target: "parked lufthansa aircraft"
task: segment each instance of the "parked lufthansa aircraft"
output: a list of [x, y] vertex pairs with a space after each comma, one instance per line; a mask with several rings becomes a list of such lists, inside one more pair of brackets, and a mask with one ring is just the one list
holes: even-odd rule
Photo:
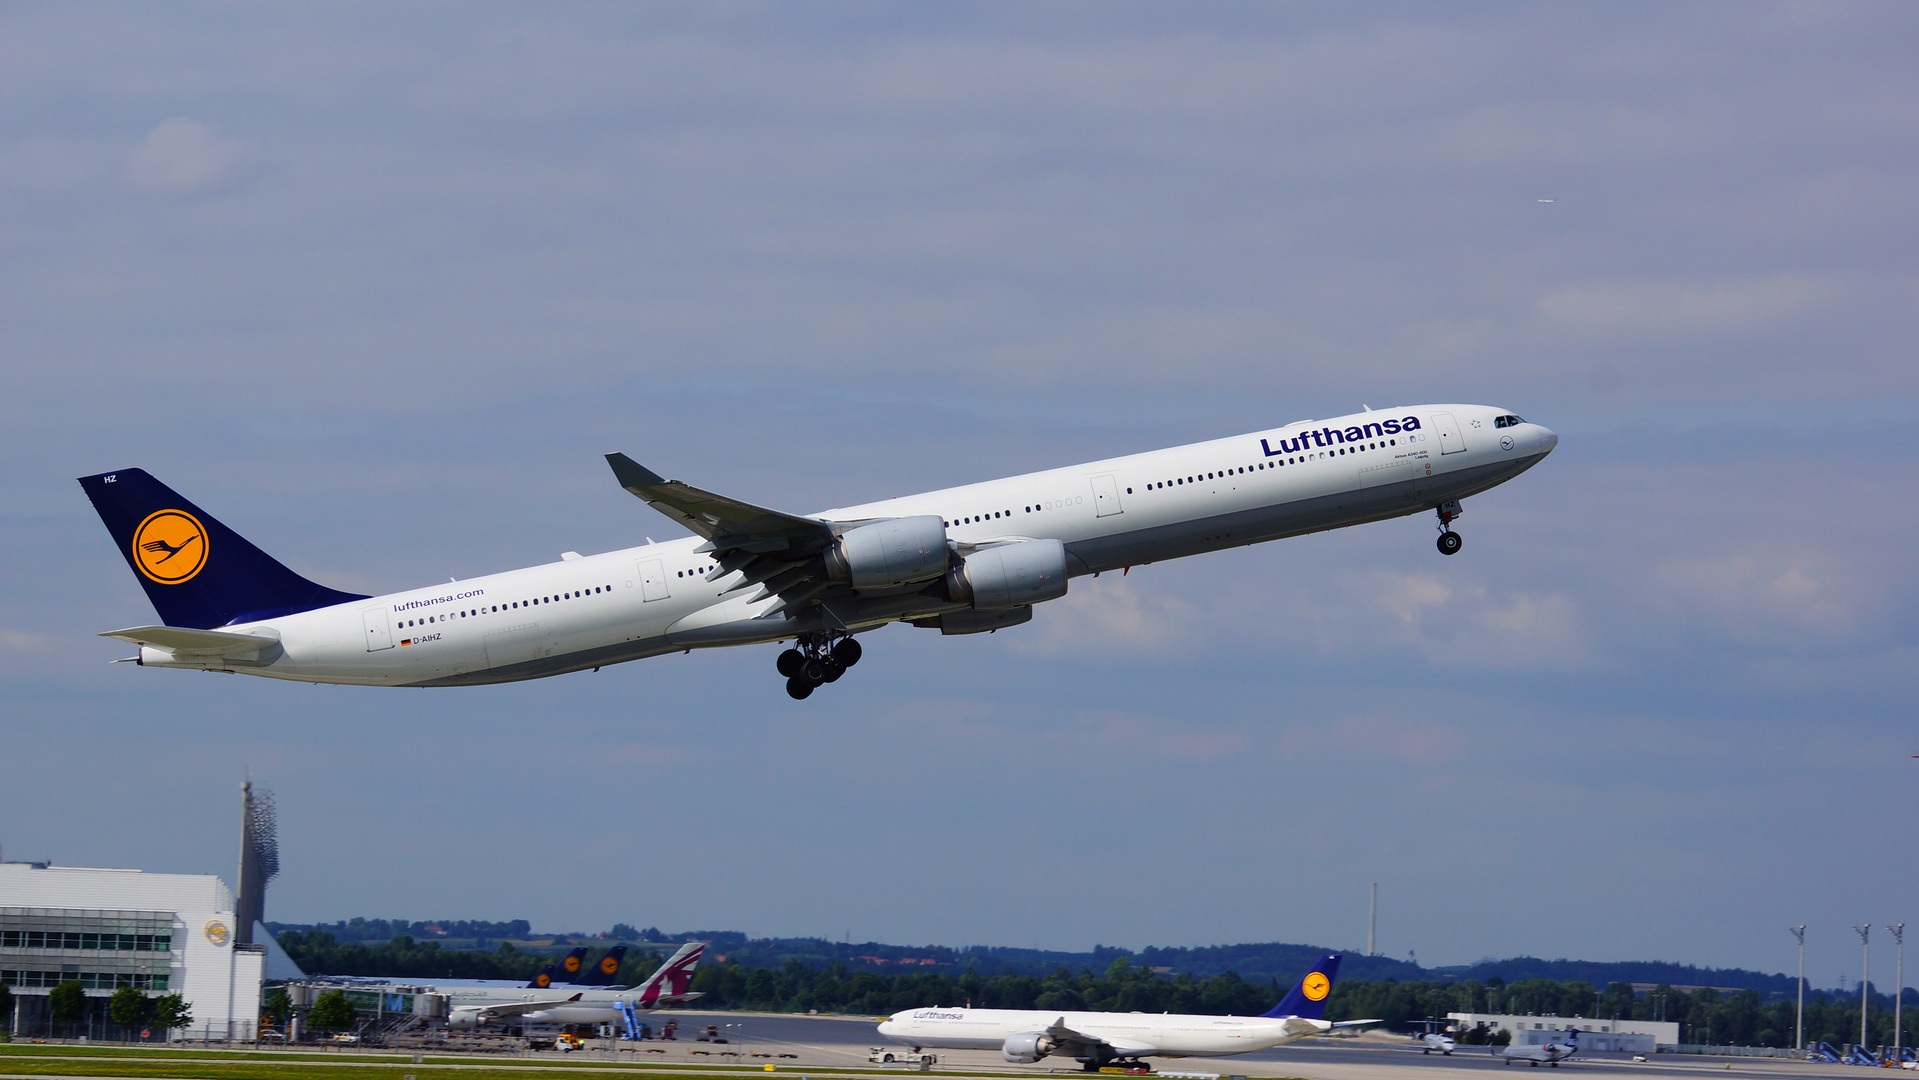
[[1272, 1009], [1256, 1017], [1171, 1014], [941, 1008], [908, 1010], [884, 1019], [877, 1028], [880, 1035], [916, 1048], [997, 1049], [1008, 1063], [1031, 1063], [1052, 1055], [1077, 1059], [1088, 1072], [1115, 1064], [1131, 1068], [1143, 1057], [1226, 1057], [1266, 1049], [1339, 1028], [1380, 1023], [1377, 1019], [1329, 1022], [1322, 1018], [1340, 958], [1328, 954]]
[[805, 515], [764, 508], [662, 478], [622, 454], [607, 455], [619, 484], [698, 536], [585, 557], [569, 551], [556, 563], [377, 597], [337, 592], [299, 576], [139, 468], [80, 478], [83, 486], [164, 623], [104, 634], [138, 645], [141, 665], [244, 673], [308, 682], [417, 687], [497, 683], [549, 676], [693, 648], [792, 641], [777, 663], [791, 696], [802, 699], [858, 661], [862, 650], [854, 635], [898, 620], [954, 635], [993, 631], [1029, 621], [1035, 604], [1064, 596], [1072, 577], [1434, 510], [1442, 554], [1458, 553], [1460, 500], [1503, 483], [1541, 461], [1557, 444], [1556, 434], [1497, 407], [1431, 404], [1375, 411]]

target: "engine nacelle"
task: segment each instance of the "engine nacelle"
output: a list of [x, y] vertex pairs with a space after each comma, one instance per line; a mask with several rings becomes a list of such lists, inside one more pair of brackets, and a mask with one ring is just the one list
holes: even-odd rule
[[957, 602], [967, 602], [980, 611], [1020, 607], [1061, 597], [1068, 591], [1064, 545], [1060, 540], [1048, 539], [1017, 542], [984, 549], [967, 556], [961, 565], [948, 572], [946, 581], [949, 598]]
[[940, 517], [930, 515], [899, 518], [854, 528], [840, 535], [823, 553], [829, 579], [847, 583], [856, 588], [879, 588], [931, 580], [940, 576], [947, 569], [948, 557], [944, 524]]
[[480, 1026], [480, 1015], [483, 1010], [479, 1007], [464, 1007], [450, 1010], [446, 1019], [447, 1028], [453, 1030], [472, 1030]]
[[1012, 1063], [1027, 1064], [1035, 1062], [1051, 1053], [1055, 1046], [1054, 1040], [1042, 1032], [1029, 1032], [1011, 1035], [1003, 1042], [1002, 1055], [1005, 1060]]

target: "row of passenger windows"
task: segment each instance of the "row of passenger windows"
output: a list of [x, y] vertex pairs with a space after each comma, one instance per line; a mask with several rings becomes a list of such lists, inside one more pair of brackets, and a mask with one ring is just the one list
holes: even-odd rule
[[[1257, 463], [1252, 466], [1242, 466], [1220, 472], [1211, 472], [1147, 484], [1148, 490], [1156, 490], [1217, 479], [1229, 476], [1302, 463], [1312, 460], [1358, 453], [1362, 451], [1382, 449], [1396, 446], [1396, 439], [1388, 439], [1350, 446], [1344, 446], [1281, 458], [1275, 461]], [[1126, 493], [1131, 494], [1133, 489], [1129, 487]]]
[[601, 594], [611, 594], [612, 588], [608, 585], [545, 596], [519, 602], [514, 602], [401, 621], [399, 625], [402, 629], [438, 623], [450, 622], [458, 618], [476, 617], [487, 614], [495, 613]]
[[[1397, 439], [1386, 439], [1291, 456], [1270, 462], [1260, 462], [1253, 465], [1151, 483], [1146, 486], [1150, 490], [1162, 489], [1274, 468], [1301, 463], [1318, 458], [1341, 456], [1366, 450], [1382, 449], [1396, 446]], [[999, 518], [1012, 516], [1009, 510], [965, 517], [942, 523], [947, 528]], [[1023, 507], [1025, 513], [1037, 512], [1042, 507], [1035, 505]], [[1134, 494], [1134, 488], [1126, 487], [1126, 494]], [[1517, 417], [1503, 418], [1519, 422]]]
[[0, 931], [0, 947], [11, 948], [119, 951], [171, 951], [171, 934], [151, 935], [23, 930]]
[[716, 564], [709, 563], [707, 565], [679, 571], [676, 571], [676, 577], [688, 578], [697, 576], [703, 573], [709, 572], [716, 568]]
[[169, 976], [138, 973], [72, 972], [16, 970], [0, 970], [0, 984], [20, 988], [52, 988], [65, 981], [78, 980], [84, 989], [116, 989], [127, 985], [140, 989], [164, 991], [169, 989]]

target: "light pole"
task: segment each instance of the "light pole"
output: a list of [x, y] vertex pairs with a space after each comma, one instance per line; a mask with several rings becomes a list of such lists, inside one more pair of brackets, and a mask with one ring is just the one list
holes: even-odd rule
[[1805, 983], [1804, 972], [1804, 956], [1805, 924], [1788, 929], [1798, 941], [1799, 957], [1799, 966], [1795, 1036], [1795, 1051], [1804, 1053], [1803, 1024], [1803, 1012]]
[[1903, 1058], [1902, 1008], [1903, 990], [1903, 935], [1904, 923], [1889, 926], [1885, 928], [1895, 936], [1897, 951], [1895, 1001], [1895, 1033], [1894, 1052], [1896, 1060]]
[[1853, 927], [1862, 939], [1862, 943], [1861, 1018], [1861, 1035], [1858, 1045], [1863, 1051], [1867, 1046], [1867, 1016], [1869, 985], [1869, 940], [1870, 924], [1862, 927]]

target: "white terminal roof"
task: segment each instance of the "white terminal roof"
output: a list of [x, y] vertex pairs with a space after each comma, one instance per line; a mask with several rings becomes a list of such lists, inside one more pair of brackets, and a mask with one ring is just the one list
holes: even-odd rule
[[0, 906], [11, 907], [190, 912], [224, 912], [234, 910], [234, 897], [227, 885], [213, 874], [161, 874], [130, 870], [59, 867], [40, 867], [30, 864], [0, 863]]

